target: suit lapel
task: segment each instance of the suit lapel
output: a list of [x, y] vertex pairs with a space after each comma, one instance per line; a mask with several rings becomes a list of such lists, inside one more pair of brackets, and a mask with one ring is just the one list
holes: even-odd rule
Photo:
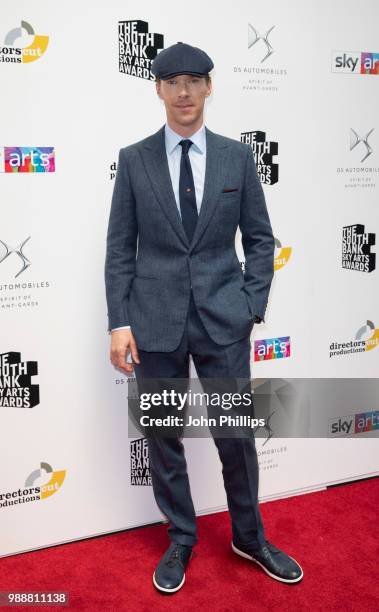
[[218, 199], [224, 184], [225, 176], [225, 169], [227, 166], [227, 156], [229, 152], [229, 147], [226, 141], [210, 130], [206, 126], [206, 166], [203, 196], [200, 209], [199, 217], [191, 243], [190, 250], [194, 248], [204, 232], [213, 214], [218, 203]]
[[176, 203], [174, 192], [172, 186], [165, 146], [165, 132], [164, 125], [157, 132], [147, 139], [143, 147], [143, 159], [146, 171], [149, 177], [154, 192], [161, 207], [168, 218], [173, 228], [187, 247], [189, 244]]
[[158, 131], [145, 141], [142, 151], [143, 162], [154, 192], [160, 205], [170, 222], [173, 228], [187, 248], [193, 249], [207, 227], [215, 208], [224, 183], [224, 176], [229, 150], [228, 143], [206, 127], [206, 164], [203, 196], [201, 204], [199, 216], [194, 235], [190, 245], [184, 229], [177, 206], [171, 180], [165, 146], [165, 132], [164, 125]]

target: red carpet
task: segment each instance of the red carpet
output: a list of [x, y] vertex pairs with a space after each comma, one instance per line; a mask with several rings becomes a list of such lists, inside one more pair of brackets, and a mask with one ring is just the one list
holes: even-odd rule
[[[235, 555], [230, 548], [231, 533], [228, 512], [198, 518], [199, 542], [187, 572], [185, 586], [175, 595], [162, 595], [153, 588], [151, 576], [157, 562], [167, 546], [166, 525], [159, 525], [73, 543], [0, 559], [0, 591], [18, 590], [37, 591], [66, 590], [70, 595], [70, 606], [56, 609], [68, 610], [150, 612], [157, 610], [215, 610], [219, 612], [252, 610], [335, 611], [379, 611], [378, 538], [379, 478], [337, 487], [324, 491], [261, 504], [267, 538], [299, 561], [304, 569], [304, 581], [294, 585], [282, 584], [270, 578], [257, 566]], [[15, 610], [41, 610], [46, 608], [24, 607]]]

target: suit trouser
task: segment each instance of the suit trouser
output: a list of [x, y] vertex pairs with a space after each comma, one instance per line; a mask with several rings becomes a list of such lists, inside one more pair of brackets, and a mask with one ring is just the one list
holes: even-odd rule
[[[250, 379], [250, 334], [238, 341], [226, 346], [215, 343], [208, 334], [200, 318], [191, 292], [189, 308], [183, 336], [176, 350], [169, 352], [150, 352], [139, 349], [140, 364], [135, 364], [135, 373], [137, 381], [144, 378], [189, 378], [189, 354], [191, 354], [197, 374], [202, 384], [208, 378], [241, 378]], [[228, 506], [231, 518], [233, 540], [235, 544], [246, 544], [254, 548], [264, 543], [265, 538], [258, 500], [259, 468], [254, 436], [249, 437], [213, 437], [222, 465], [222, 471]], [[195, 512], [191, 495], [183, 444], [180, 438], [174, 437], [159, 438], [149, 436], [148, 443], [151, 474], [154, 495], [158, 506], [169, 521], [168, 535], [172, 541], [193, 546], [197, 541], [197, 532]]]

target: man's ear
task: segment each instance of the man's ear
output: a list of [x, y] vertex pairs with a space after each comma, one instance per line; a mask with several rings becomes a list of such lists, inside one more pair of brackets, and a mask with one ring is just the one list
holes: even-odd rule
[[161, 85], [159, 81], [156, 81], [156, 90], [159, 97], [161, 98], [161, 94], [160, 91]]

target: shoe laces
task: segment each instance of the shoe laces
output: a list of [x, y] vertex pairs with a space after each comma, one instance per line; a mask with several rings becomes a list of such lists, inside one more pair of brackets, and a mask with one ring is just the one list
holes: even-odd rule
[[272, 555], [278, 554], [280, 552], [278, 548], [268, 540], [266, 538], [266, 547]]
[[180, 544], [177, 544], [173, 550], [172, 550], [168, 559], [166, 563], [169, 567], [173, 567], [174, 565], [178, 563], [183, 566], [181, 559], [180, 558]]

